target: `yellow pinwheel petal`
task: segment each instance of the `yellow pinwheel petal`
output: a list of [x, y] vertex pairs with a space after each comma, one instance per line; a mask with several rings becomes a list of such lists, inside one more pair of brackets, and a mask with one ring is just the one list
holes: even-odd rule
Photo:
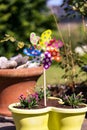
[[50, 39], [51, 41], [51, 37], [52, 31], [49, 29], [45, 31], [41, 34], [41, 37], [39, 41], [40, 46], [43, 48], [43, 45], [45, 49], [48, 43], [49, 44]]

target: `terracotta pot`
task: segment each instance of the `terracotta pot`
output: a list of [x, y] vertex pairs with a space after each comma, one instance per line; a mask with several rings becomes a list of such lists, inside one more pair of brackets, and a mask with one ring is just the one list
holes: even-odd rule
[[26, 94], [28, 93], [26, 92], [33, 93], [35, 92], [35, 86], [38, 79], [41, 75], [43, 72], [43, 68], [42, 66], [40, 67], [33, 68], [17, 69], [4, 69], [2, 70], [1, 68], [0, 73], [0, 114], [3, 115], [7, 116], [11, 116], [11, 114], [9, 110], [8, 109], [8, 105], [14, 102], [18, 102], [18, 98], [20, 95], [21, 94], [27, 95]]

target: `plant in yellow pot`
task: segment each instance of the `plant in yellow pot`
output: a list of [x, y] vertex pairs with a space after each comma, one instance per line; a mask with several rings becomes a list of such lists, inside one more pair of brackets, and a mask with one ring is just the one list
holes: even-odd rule
[[[49, 130], [53, 130], [55, 127], [55, 130], [75, 130], [81, 130], [81, 128], [83, 121], [84, 120], [87, 109], [87, 105], [85, 104], [83, 104], [84, 99], [81, 93], [77, 95], [66, 96], [66, 97], [62, 99], [55, 97], [50, 97], [50, 93], [48, 90], [46, 95], [47, 99], [47, 102], [46, 100], [47, 105], [45, 107], [44, 102], [44, 94], [42, 90], [38, 91], [40, 92], [36, 92], [35, 94], [28, 95], [26, 98], [24, 95], [20, 95], [19, 100], [20, 103], [14, 103], [10, 105], [9, 104], [9, 109], [12, 113], [12, 114], [16, 127], [17, 130], [26, 130], [31, 129], [29, 130], [35, 129], [44, 130], [42, 129]], [[73, 124], [72, 122], [73, 120]]]
[[74, 94], [66, 96], [66, 95], [62, 97], [62, 101], [58, 102], [61, 104], [60, 107], [53, 107], [53, 112], [50, 112], [50, 122], [51, 120], [50, 124], [54, 123], [55, 124], [55, 128], [57, 128], [59, 130], [81, 130], [82, 125], [87, 111], [87, 105], [83, 103], [85, 99], [83, 97], [82, 93], [80, 93], [76, 95], [75, 96], [75, 92]]
[[24, 95], [20, 95], [19, 99], [20, 103], [16, 103], [15, 105], [15, 103], [10, 105], [9, 108], [12, 113], [12, 117], [13, 116], [16, 127], [17, 130], [21, 130], [21, 129], [25, 130], [29, 130], [30, 128], [30, 130], [34, 129], [32, 130], [36, 129], [40, 130], [43, 129], [41, 130], [46, 130], [50, 129], [48, 128], [49, 112], [50, 108], [45, 108], [43, 104], [40, 107], [41, 107], [43, 108], [39, 109], [39, 103], [42, 98], [43, 98], [43, 94], [41, 90], [39, 93], [31, 94], [29, 94], [26, 98]]

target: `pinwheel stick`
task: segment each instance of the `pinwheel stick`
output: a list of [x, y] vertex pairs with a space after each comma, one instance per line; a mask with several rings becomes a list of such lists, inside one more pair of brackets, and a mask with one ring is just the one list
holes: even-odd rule
[[46, 106], [47, 105], [46, 100], [46, 70], [44, 68], [44, 106]]

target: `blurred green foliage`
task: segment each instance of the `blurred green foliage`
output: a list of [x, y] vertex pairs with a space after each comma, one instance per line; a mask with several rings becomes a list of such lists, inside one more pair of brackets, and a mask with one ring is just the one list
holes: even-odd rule
[[68, 4], [72, 6], [73, 10], [75, 10], [82, 14], [82, 15], [87, 16], [87, 1], [85, 0], [71, 0], [73, 1], [69, 1]]
[[[80, 14], [87, 17], [87, 0], [64, 0], [63, 3], [62, 7], [64, 5], [65, 5], [66, 2], [67, 4], [67, 6], [65, 6], [65, 10], [67, 13], [67, 15], [71, 15], [70, 14], [72, 15], [72, 13], [74, 17], [75, 15], [75, 11], [76, 11]], [[72, 10], [73, 10], [73, 11], [72, 12]]]
[[80, 57], [81, 61], [83, 61], [84, 65], [87, 65], [87, 53], [84, 54], [84, 55]]
[[[46, 1], [44, 0], [35, 0], [37, 1], [29, 0], [4, 0], [6, 1], [0, 0], [0, 40], [6, 34], [8, 34], [12, 36], [16, 37], [16, 39], [26, 42], [25, 41], [29, 44], [29, 40], [30, 32], [34, 31], [35, 32], [39, 35], [45, 30], [51, 28], [49, 29], [55, 30], [56, 28], [56, 26], [53, 17], [50, 12], [46, 6]], [[6, 46], [6, 44], [0, 45], [0, 55], [3, 55], [12, 52], [12, 53], [16, 52], [13, 50], [15, 49], [9, 42]]]

